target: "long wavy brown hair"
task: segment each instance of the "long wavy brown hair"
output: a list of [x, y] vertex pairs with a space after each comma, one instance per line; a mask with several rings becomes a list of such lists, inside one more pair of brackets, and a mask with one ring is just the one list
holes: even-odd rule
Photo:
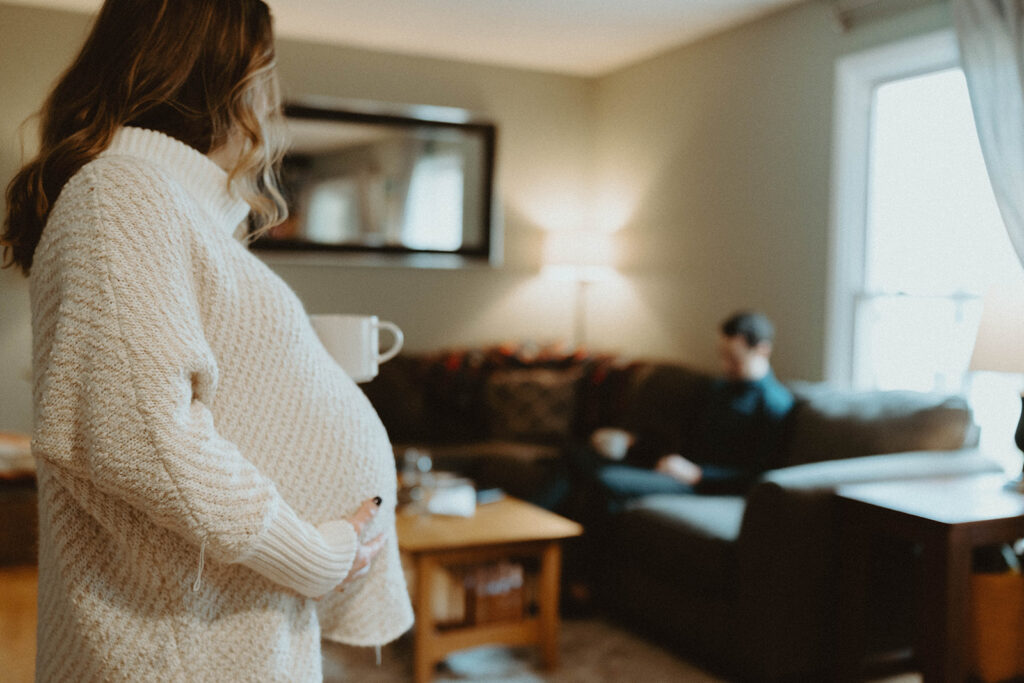
[[285, 146], [270, 10], [262, 0], [106, 0], [80, 53], [55, 86], [40, 111], [40, 143], [38, 155], [15, 175], [6, 190], [7, 208], [2, 237], [4, 267], [14, 265], [29, 275], [35, 250], [52, 207], [65, 183], [82, 167], [108, 147], [118, 127], [137, 126], [162, 132], [206, 154], [232, 141], [241, 151], [227, 178], [232, 190], [250, 205], [256, 228], [266, 229], [286, 218], [286, 207], [276, 182], [276, 168]]

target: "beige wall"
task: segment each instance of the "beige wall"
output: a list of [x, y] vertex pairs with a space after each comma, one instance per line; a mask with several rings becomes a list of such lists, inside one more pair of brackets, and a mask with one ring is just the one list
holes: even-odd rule
[[[759, 306], [776, 318], [781, 329], [777, 366], [782, 377], [821, 378], [823, 360], [833, 70], [836, 56], [871, 44], [948, 25], [945, 7], [937, 5], [838, 36], [822, 3], [811, 2], [595, 80], [288, 41], [279, 43], [281, 72], [286, 92], [468, 108], [494, 120], [499, 126], [498, 184], [505, 232], [505, 263], [499, 268], [427, 270], [273, 261], [272, 266], [295, 288], [310, 312], [340, 311], [374, 313], [400, 323], [412, 350], [520, 338], [548, 341], [572, 336], [572, 286], [540, 276], [543, 236], [545, 229], [596, 225], [618, 229], [622, 274], [589, 289], [588, 337], [594, 346], [636, 355], [674, 358], [713, 366], [709, 332], [724, 313], [738, 306]], [[83, 15], [0, 5], [0, 178], [5, 184], [19, 164], [15, 129], [36, 107], [80, 43], [89, 22]], [[30, 345], [27, 286], [8, 269], [0, 275], [0, 428], [30, 429], [31, 411], [27, 371]]]
[[[85, 37], [86, 23], [79, 15], [56, 12], [32, 11], [0, 5], [0, 182], [4, 188], [18, 168], [21, 157], [19, 126], [40, 106], [55, 78], [68, 64], [75, 45], [80, 44]], [[27, 284], [23, 277], [11, 269], [2, 269], [0, 273], [0, 430], [11, 429], [27, 431], [31, 425], [31, 334]], [[32, 140], [31, 124], [26, 129], [25, 139]]]
[[837, 56], [888, 40], [949, 26], [947, 8], [941, 4], [859, 27], [847, 35], [837, 34], [827, 4], [813, 1], [601, 78], [598, 90], [597, 116], [598, 195], [606, 205], [603, 214], [612, 227], [620, 227], [624, 261], [632, 271], [631, 281], [656, 324], [633, 326], [650, 331], [635, 341], [652, 352], [678, 356], [711, 368], [715, 361], [707, 332], [731, 309], [750, 306], [765, 310], [779, 325], [775, 366], [780, 376], [822, 379], [828, 269], [828, 239], [834, 71]]

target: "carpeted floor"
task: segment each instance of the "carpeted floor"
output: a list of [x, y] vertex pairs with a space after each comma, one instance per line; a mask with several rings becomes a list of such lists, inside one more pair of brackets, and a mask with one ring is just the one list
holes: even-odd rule
[[[453, 654], [439, 670], [434, 683], [463, 683], [469, 681], [493, 683], [617, 683], [631, 681], [646, 683], [717, 683], [722, 680], [703, 671], [668, 652], [600, 618], [563, 620], [560, 635], [560, 667], [552, 673], [540, 671], [533, 648], [514, 649], [498, 647], [482, 647]], [[0, 680], [12, 683], [30, 683], [34, 671], [37, 573], [34, 567], [0, 568], [0, 667]], [[351, 648], [324, 642], [324, 675], [326, 683], [357, 681], [361, 683], [405, 683], [411, 680], [412, 664], [411, 638], [407, 636], [383, 649], [382, 666], [376, 667], [374, 649]], [[885, 680], [887, 683], [916, 683], [921, 678], [914, 674]]]
[[[626, 681], [716, 683], [720, 680], [683, 661], [665, 650], [638, 638], [602, 619], [563, 619], [560, 635], [560, 667], [554, 672], [541, 671], [533, 648], [482, 647], [455, 653], [439, 668], [435, 683], [450, 683], [470, 681], [512, 683], [537, 683], [547, 681], [559, 683], [618, 683]], [[343, 681], [363, 681], [377, 683], [398, 683], [410, 680], [412, 668], [412, 642], [406, 637], [383, 649], [381, 667], [376, 667], [374, 650], [348, 647], [333, 643], [324, 643], [324, 683], [339, 683]]]
[[[623, 683], [637, 681], [644, 683], [724, 683], [724, 679], [714, 676], [662, 649], [600, 618], [563, 620], [560, 636], [560, 667], [554, 672], [542, 671], [533, 648], [481, 647], [452, 654], [439, 668], [434, 683]], [[404, 683], [411, 680], [412, 664], [412, 640], [407, 636], [383, 649], [381, 666], [376, 666], [374, 649], [349, 648], [335, 643], [324, 642], [324, 683], [355, 681], [370, 683]], [[919, 674], [905, 674], [879, 680], [874, 683], [921, 683]]]

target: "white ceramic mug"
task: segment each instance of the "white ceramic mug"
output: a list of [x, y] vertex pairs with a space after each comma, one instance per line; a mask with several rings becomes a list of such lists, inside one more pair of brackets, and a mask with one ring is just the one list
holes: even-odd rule
[[622, 429], [605, 427], [597, 429], [591, 436], [591, 443], [600, 454], [609, 459], [619, 461], [624, 459], [635, 440], [634, 435]]
[[[379, 320], [376, 316], [326, 314], [328, 315], [311, 315], [310, 320], [321, 341], [328, 352], [355, 382], [368, 382], [377, 376], [379, 365], [393, 358], [402, 349], [404, 336], [400, 328], [393, 323]], [[379, 334], [380, 329], [386, 330], [393, 335], [393, 344], [385, 351], [381, 353]]]

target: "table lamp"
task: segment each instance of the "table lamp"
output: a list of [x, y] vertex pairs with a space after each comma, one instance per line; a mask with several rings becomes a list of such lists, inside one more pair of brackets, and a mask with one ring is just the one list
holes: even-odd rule
[[[970, 371], [987, 371], [1019, 374], [1024, 372], [1024, 278], [1013, 282], [996, 285], [987, 292], [983, 301], [983, 311], [969, 367]], [[1015, 434], [1015, 442], [1019, 450], [1024, 451], [1024, 393], [1021, 393], [1022, 412]], [[1024, 493], [1024, 474], [1009, 485]]]

